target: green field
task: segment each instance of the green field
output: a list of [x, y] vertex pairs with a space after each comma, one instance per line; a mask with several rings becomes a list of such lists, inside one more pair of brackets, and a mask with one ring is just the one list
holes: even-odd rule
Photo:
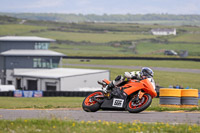
[[[163, 55], [165, 49], [166, 50], [173, 50], [177, 52], [180, 52], [182, 50], [187, 50], [189, 55], [192, 56], [200, 56], [200, 44], [188, 43], [187, 44], [183, 43], [166, 43], [168, 44], [160, 43], [153, 43], [145, 42], [143, 43], [139, 43], [141, 44], [137, 45], [136, 49], [138, 53], [138, 54], [145, 55], [149, 55], [154, 54], [161, 55], [159, 54]], [[194, 39], [194, 40], [198, 41], [195, 39]]]
[[200, 41], [200, 36], [199, 38], [200, 34], [200, 33], [195, 33], [191, 34], [185, 34], [175, 37], [171, 39], [169, 39], [169, 41], [176, 42], [188, 42], [199, 43]]
[[175, 68], [179, 68], [196, 69], [200, 69], [200, 62], [188, 61], [168, 61], [162, 60], [164, 61], [154, 60], [99, 60], [91, 59], [90, 62], [81, 62], [80, 59], [63, 59], [63, 64], [66, 64], [67, 67], [67, 63], [72, 64], [88, 64], [105, 65], [113, 65], [130, 66], [139, 66], [144, 67], [142, 66], [155, 67], [164, 67]]
[[31, 33], [29, 32], [37, 30], [42, 30], [47, 29], [47, 27], [39, 26], [26, 25], [14, 24], [11, 24], [7, 25], [0, 25], [0, 36], [9, 36], [13, 35], [11, 36], [20, 35], [27, 36], [27, 33]]
[[[116, 33], [85, 33], [67, 32], [51, 31], [47, 31], [49, 32], [45, 32], [37, 33], [37, 36], [46, 37], [59, 40], [68, 40], [76, 42], [84, 42], [82, 41], [88, 42], [103, 43], [115, 41], [133, 40], [148, 39], [155, 38], [155, 36], [151, 35], [136, 34], [130, 33], [124, 33], [126, 32], [120, 33], [122, 32]], [[26, 35], [35, 35], [34, 33], [30, 33]]]
[[[81, 109], [82, 107], [82, 102], [84, 98], [85, 97], [51, 97], [33, 98], [25, 98], [7, 97], [0, 97], [0, 106], [1, 109], [48, 109], [69, 108], [74, 109], [72, 108]], [[160, 107], [159, 102], [159, 98], [154, 98], [151, 105], [147, 110], [152, 111], [166, 111], [185, 110], [200, 110], [200, 108], [196, 108], [189, 109], [185, 108], [172, 108]], [[200, 107], [200, 99], [199, 101], [199, 107]]]
[[[191, 88], [198, 89], [200, 88], [199, 84], [200, 80], [199, 78], [199, 74], [192, 73], [188, 73], [172, 72], [158, 71], [154, 71], [154, 79], [157, 85], [161, 86], [162, 87], [169, 87], [171, 85], [180, 85], [185, 88], [187, 87]], [[126, 72], [129, 71], [127, 72], [136, 71], [132, 69], [126, 69], [110, 68], [92, 67], [79, 67], [75, 65], [72, 67], [73, 66], [69, 66], [72, 68], [77, 68], [94, 69], [105, 69], [110, 71], [111, 79], [111, 80], [115, 79], [117, 75], [123, 75], [125, 71]]]
[[[105, 69], [110, 70], [111, 78], [112, 79], [116, 79], [114, 78], [118, 75], [122, 75], [127, 71], [137, 71], [134, 69], [128, 69], [110, 68], [92, 67], [88, 67], [84, 66], [80, 67], [76, 66], [76, 64], [86, 64], [105, 65], [110, 65], [129, 66], [141, 66], [141, 68], [145, 66], [151, 67], [155, 67], [174, 68], [195, 69], [200, 69], [200, 62], [186, 61], [162, 61], [142, 60], [90, 60], [90, 62], [81, 62], [80, 60], [76, 59], [66, 59], [64, 60], [63, 61], [64, 67], [70, 67], [66, 65], [69, 64], [74, 64], [73, 68], [84, 68], [89, 69], [87, 68], [96, 69]], [[156, 82], [159, 86], [166, 87], [167, 87], [170, 85], [177, 85], [177, 84], [182, 86], [185, 88], [187, 87], [199, 89], [200, 88], [199, 83], [200, 82], [199, 75], [198, 73], [188, 73], [160, 71], [154, 71], [154, 78]]]
[[[1, 17], [0, 24], [0, 36], [18, 35], [19, 36], [34, 36], [45, 37], [58, 40], [58, 41], [50, 45], [50, 50], [58, 51], [70, 56], [121, 56], [170, 57], [163, 54], [163, 50], [174, 50], [178, 52], [181, 50], [188, 50], [190, 59], [190, 57], [200, 58], [200, 26], [189, 26], [184, 25], [180, 26], [175, 25], [178, 23], [189, 24], [182, 22], [169, 22], [165, 21], [159, 22], [160, 24], [171, 23], [171, 26], [155, 24], [151, 24], [156, 22], [146, 22], [146, 24], [122, 23], [62, 23], [46, 21], [32, 21], [28, 20], [23, 24], [19, 24], [22, 20], [7, 18]], [[47, 132], [76, 133], [101, 132], [112, 133], [114, 132], [119, 133], [123, 132], [128, 133], [132, 132], [137, 133], [158, 133], [162, 132], [193, 133], [200, 133], [200, 126], [195, 124], [186, 124], [154, 123], [141, 123], [137, 121], [130, 123], [121, 123], [102, 121], [93, 122], [89, 121], [72, 121], [66, 118], [62, 120], [54, 119], [50, 120], [36, 119], [1, 120], [0, 121], [0, 133], [8, 133]], [[62, 108], [77, 109], [81, 109], [81, 105], [84, 97], [52, 97], [30, 98], [0, 97], [0, 109], [57, 109]], [[196, 69], [200, 69], [200, 62], [186, 61], [163, 61], [141, 60], [90, 60], [90, 62], [80, 62], [80, 60], [73, 60], [70, 59], [64, 60], [64, 64], [71, 63], [69, 64], [74, 64], [73, 68], [81, 68], [104, 69], [110, 70], [111, 81], [118, 75], [122, 75], [126, 71], [134, 71], [131, 69], [104, 68], [100, 67], [77, 67], [76, 64], [88, 64], [134, 66], [162, 67]], [[199, 82], [200, 84], [199, 74], [191, 73], [168, 72], [160, 71], [155, 71], [155, 75], [154, 77], [156, 84], [163, 87], [167, 87], [170, 85], [180, 85], [184, 87], [196, 88], [200, 88]], [[168, 108], [159, 106], [159, 98], [154, 98], [151, 105], [146, 111], [174, 111], [178, 110], [191, 111], [200, 111], [200, 99], [199, 102], [199, 107], [190, 109], [184, 108]], [[155, 36], [151, 35], [150, 30], [154, 28], [177, 28], [177, 36]], [[65, 65], [66, 68], [70, 66]], [[2, 117], [0, 113], [0, 120]], [[199, 22], [196, 22], [199, 25]]]
[[127, 46], [117, 47], [115, 47], [107, 45], [92, 45], [88, 44], [82, 45], [78, 45], [68, 44], [70, 45], [64, 44], [52, 44], [50, 47], [50, 49], [58, 52], [64, 53], [65, 55], [74, 56], [106, 56], [114, 56], [112, 55], [119, 56], [132, 56], [133, 54], [132, 50], [128, 49], [127, 50]]
[[115, 132], [116, 133], [133, 133], [131, 132], [138, 133], [158, 133], [162, 132], [185, 133], [199, 133], [200, 131], [200, 126], [196, 124], [181, 124], [159, 123], [142, 123], [138, 121], [137, 121], [130, 123], [120, 123], [104, 121], [82, 121], [80, 122], [68, 120], [57, 120], [51, 119], [53, 120], [38, 119], [40, 120], [32, 119], [19, 119], [14, 121], [8, 120], [0, 120], [0, 132], [3, 133], [24, 133], [41, 132], [45, 133], [49, 132], [54, 133], [90, 133], [88, 132], [98, 133], [102, 132], [111, 133]]
[[[1, 17], [0, 31], [0, 35], [12, 35], [29, 36], [27, 35], [35, 36], [48, 37], [54, 39], [58, 39], [58, 41], [50, 45], [50, 50], [58, 51], [69, 56], [77, 55], [76, 56], [128, 56], [151, 57], [170, 57], [164, 55], [162, 51], [171, 49], [180, 52], [180, 50], [188, 50], [189, 54], [189, 58], [191, 57], [200, 58], [200, 41], [199, 39], [200, 27], [196, 26], [188, 26], [184, 25], [180, 26], [172, 25], [145, 24], [123, 23], [62, 23], [46, 21], [32, 21], [28, 20], [23, 24], [19, 24], [20, 19], [14, 19], [10, 22], [8, 18]], [[91, 60], [88, 64], [117, 65], [125, 65], [156, 67], [186, 68], [191, 69], [200, 69], [200, 65], [199, 62], [185, 61], [162, 61], [140, 60]], [[184, 87], [200, 88], [199, 85], [199, 74], [187, 73], [179, 73], [155, 71], [155, 76], [156, 82], [161, 86], [168, 87], [169, 85], [173, 85], [180, 84]], [[177, 36], [155, 36], [151, 35], [150, 30], [154, 28], [177, 28]], [[111, 79], [114, 79], [118, 74], [122, 74], [126, 71], [133, 71], [130, 69], [113, 69], [109, 68], [111, 75]], [[82, 63], [78, 60], [67, 60], [67, 63], [74, 64], [79, 64]], [[81, 68], [90, 68], [88, 67], [78, 67]], [[107, 68], [97, 68], [100, 69], [109, 69]], [[170, 56], [178, 58], [180, 58], [176, 56]]]
[[[12, 22], [9, 22], [6, 17], [4, 21], [2, 16], [2, 24], [0, 24], [0, 36], [7, 35], [32, 36], [37, 36], [50, 38], [59, 40], [50, 46], [50, 49], [56, 51], [61, 52], [67, 55], [100, 56], [155, 56], [164, 57], [164, 50], [174, 50], [178, 52], [181, 50], [188, 50], [189, 56], [193, 56], [199, 57], [200, 45], [199, 35], [200, 31], [200, 27], [196, 26], [180, 26], [170, 25], [146, 24], [124, 23], [62, 23], [46, 21], [33, 21], [27, 20], [24, 24], [19, 24], [20, 19], [15, 20], [14, 18]], [[177, 36], [155, 36], [150, 33], [150, 30], [154, 28], [177, 28]]]
[[[136, 45], [135, 52], [131, 47], [131, 45], [120, 45], [122, 46], [107, 45], [101, 44], [103, 45], [84, 44], [80, 45], [74, 44], [52, 44], [50, 45], [50, 49], [55, 51], [63, 53], [70, 56], [81, 56], [79, 55], [86, 56], [133, 56], [156, 57], [169, 57], [169, 56], [164, 56], [164, 51], [167, 50], [173, 50], [179, 53], [182, 50], [187, 50], [189, 55], [195, 57], [196, 55], [196, 57], [200, 56], [200, 44], [188, 44], [172, 43], [166, 44], [154, 43], [148, 42], [150, 43], [145, 42], [143, 43], [138, 43], [140, 44]], [[179, 58], [179, 56], [171, 56], [170, 57], [174, 57]]]

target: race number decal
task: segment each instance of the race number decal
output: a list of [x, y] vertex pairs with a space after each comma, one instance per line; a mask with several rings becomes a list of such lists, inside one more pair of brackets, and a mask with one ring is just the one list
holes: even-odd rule
[[118, 107], [122, 107], [123, 105], [124, 100], [122, 99], [115, 99], [114, 97], [113, 101], [113, 105], [112, 106]]

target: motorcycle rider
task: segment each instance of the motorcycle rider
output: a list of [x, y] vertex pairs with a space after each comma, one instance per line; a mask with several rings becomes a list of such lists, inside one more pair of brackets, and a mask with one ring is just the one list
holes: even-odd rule
[[140, 70], [142, 71], [138, 71], [126, 72], [125, 71], [124, 76], [120, 75], [115, 78], [115, 80], [111, 81], [111, 83], [107, 85], [106, 89], [108, 93], [109, 92], [112, 92], [114, 96], [115, 95], [119, 95], [120, 91], [119, 87], [117, 86], [121, 86], [125, 84], [130, 80], [132, 79], [141, 80], [147, 78], [152, 84], [155, 90], [155, 82], [153, 78], [154, 73], [153, 70], [148, 67], [144, 67]]

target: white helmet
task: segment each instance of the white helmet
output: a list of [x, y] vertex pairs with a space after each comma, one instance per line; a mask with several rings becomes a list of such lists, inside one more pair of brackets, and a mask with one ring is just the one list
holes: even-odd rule
[[148, 76], [153, 77], [154, 73], [153, 70], [148, 67], [143, 67], [141, 70], [142, 77], [143, 76], [147, 76], [150, 77]]

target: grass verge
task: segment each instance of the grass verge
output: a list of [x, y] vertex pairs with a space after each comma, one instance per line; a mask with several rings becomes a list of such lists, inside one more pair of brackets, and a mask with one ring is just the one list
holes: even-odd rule
[[60, 108], [77, 108], [81, 107], [82, 102], [84, 98], [82, 97], [51, 97], [33, 98], [25, 98], [7, 97], [0, 97], [0, 108], [9, 109], [15, 109], [28, 108], [43, 109]]
[[120, 123], [104, 121], [93, 121], [95, 122], [87, 121], [88, 122], [83, 121], [79, 122], [75, 121], [71, 121], [67, 120], [68, 121], [60, 120], [38, 120], [34, 119], [28, 120], [19, 119], [14, 121], [6, 120], [0, 120], [0, 131], [3, 133], [13, 132], [17, 133], [38, 132], [45, 132], [58, 133], [56, 132], [63, 133], [71, 133], [69, 132], [78, 133], [90, 133], [88, 132], [98, 133], [102, 132], [111, 133], [115, 132], [116, 133], [122, 133], [120, 132], [127, 133], [133, 132], [142, 133], [155, 133], [164, 132], [183, 133], [196, 133], [200, 132], [200, 126], [196, 124], [190, 125], [192, 124], [179, 124], [159, 123], [141, 123], [137, 121], [136, 121], [132, 123]]
[[[65, 108], [81, 108], [82, 102], [84, 98], [85, 97], [51, 97], [33, 98], [24, 98], [6, 97], [0, 97], [0, 108], [7, 109], [20, 109], [27, 108], [42, 109], [46, 109]], [[196, 108], [190, 108], [192, 109], [186, 108], [172, 108], [160, 107], [159, 104], [159, 98], [154, 98], [151, 105], [147, 110], [150, 111], [175, 111], [179, 110], [192, 111], [200, 111], [200, 107]], [[199, 101], [199, 106], [200, 104], [200, 99]]]

